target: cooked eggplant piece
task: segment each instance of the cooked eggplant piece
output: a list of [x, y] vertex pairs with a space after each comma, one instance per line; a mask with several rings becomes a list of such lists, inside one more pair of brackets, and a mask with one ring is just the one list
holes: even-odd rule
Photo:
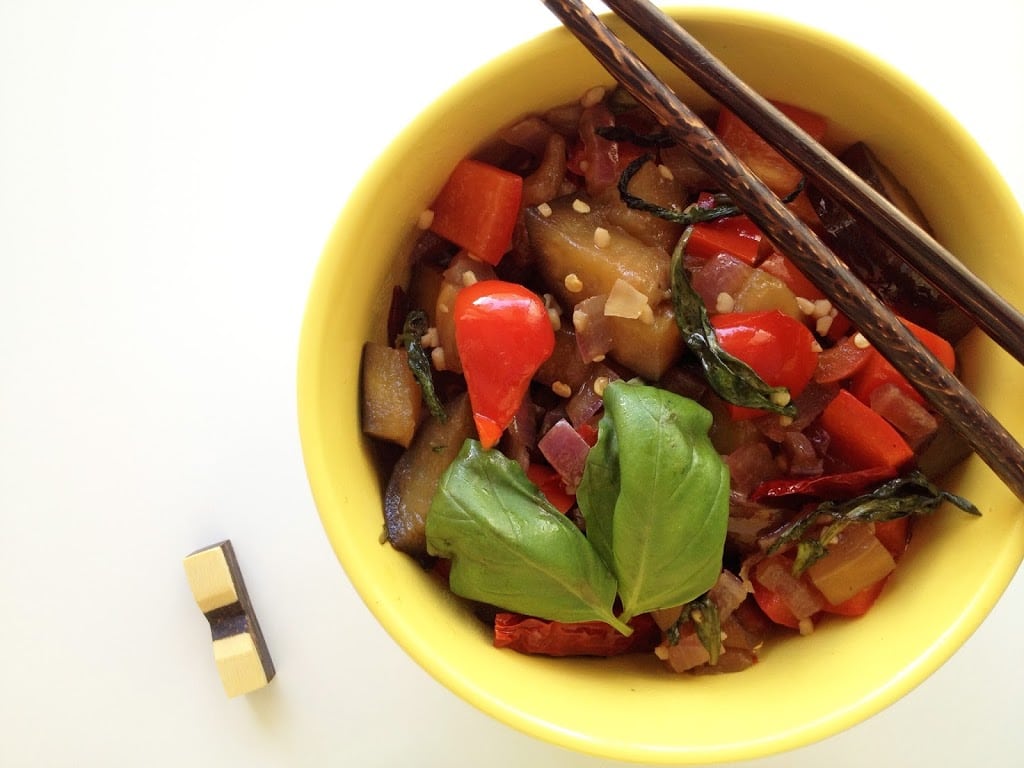
[[441, 476], [457, 455], [465, 440], [475, 434], [473, 418], [468, 396], [462, 393], [445, 406], [447, 419], [443, 422], [432, 416], [428, 417], [417, 432], [410, 446], [400, 457], [393, 470], [384, 494], [384, 513], [387, 538], [396, 549], [418, 557], [426, 557], [425, 523], [429, 508]]
[[612, 337], [610, 355], [614, 360], [648, 380], [659, 380], [681, 356], [685, 347], [675, 319], [675, 315], [669, 303], [665, 302], [653, 311], [653, 322], [647, 323], [641, 320], [615, 317], [607, 317]]
[[[865, 224], [813, 184], [809, 183], [806, 190], [825, 229], [827, 244], [878, 297], [898, 314], [935, 332], [954, 343], [973, 327], [972, 321], [950, 300], [903, 260], [897, 251], [870, 226]], [[842, 153], [838, 159], [928, 232], [930, 228], [922, 212], [910, 194], [864, 143], [858, 142]]]
[[[531, 245], [535, 252], [537, 270], [546, 287], [567, 308], [585, 299], [610, 292], [617, 280], [621, 279], [646, 296], [652, 308], [663, 300], [669, 287], [669, 255], [664, 249], [646, 244], [619, 227], [592, 213], [582, 213], [574, 209], [575, 198], [567, 197], [550, 202], [550, 215], [545, 216], [536, 208], [525, 209], [524, 214]], [[596, 227], [606, 227], [611, 233], [609, 241], [601, 246], [594, 241]], [[567, 287], [565, 278], [574, 274], [579, 281], [574, 290]]]
[[411, 442], [422, 413], [422, 399], [420, 387], [410, 368], [406, 351], [369, 341], [364, 347], [362, 358], [362, 428], [365, 434], [407, 447]]
[[588, 378], [594, 366], [593, 362], [585, 362], [580, 355], [574, 332], [563, 327], [555, 332], [555, 344], [552, 354], [538, 369], [534, 376], [535, 380], [549, 387], [559, 381], [570, 387], [575, 392]]
[[[606, 220], [620, 227], [644, 243], [657, 246], [670, 253], [676, 244], [684, 229], [683, 225], [652, 215], [646, 211], [629, 208], [621, 198], [617, 187], [612, 187], [597, 201], [595, 207]], [[687, 197], [687, 190], [672, 177], [662, 174], [655, 162], [646, 162], [630, 178], [629, 192], [643, 200], [666, 208], [681, 211]]]

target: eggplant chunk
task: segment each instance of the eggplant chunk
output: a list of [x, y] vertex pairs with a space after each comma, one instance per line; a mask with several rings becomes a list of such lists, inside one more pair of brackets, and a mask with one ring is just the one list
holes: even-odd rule
[[421, 416], [422, 408], [421, 390], [409, 366], [408, 355], [404, 349], [394, 348], [379, 343], [369, 342], [364, 346], [362, 358], [362, 406], [361, 410], [362, 428], [365, 434], [408, 447], [412, 440]]
[[654, 310], [653, 322], [647, 323], [640, 320], [614, 317], [608, 318], [612, 339], [610, 355], [616, 361], [648, 380], [654, 381], [660, 379], [666, 372], [682, 355], [684, 348], [683, 340], [676, 323], [674, 311], [666, 301]]
[[[806, 190], [825, 229], [827, 244], [878, 297], [898, 314], [935, 332], [955, 344], [973, 326], [973, 322], [950, 300], [903, 260], [899, 253], [870, 226], [865, 225], [838, 202], [810, 182]], [[911, 195], [864, 143], [857, 143], [841, 154], [839, 159], [926, 231], [930, 228], [923, 214]]]
[[[584, 299], [610, 292], [617, 280], [623, 279], [647, 298], [652, 307], [663, 301], [669, 288], [669, 255], [664, 249], [647, 244], [597, 214], [574, 211], [572, 198], [562, 198], [550, 203], [550, 215], [545, 216], [535, 208], [525, 209], [524, 215], [531, 246], [535, 252], [537, 269], [545, 285], [565, 307], [571, 306]], [[610, 240], [599, 246], [595, 241], [595, 230], [598, 226], [610, 230]], [[567, 287], [566, 278], [574, 274], [578, 282], [574, 288]]]
[[466, 439], [476, 435], [468, 396], [462, 393], [445, 406], [447, 417], [444, 423], [431, 415], [425, 420], [416, 434], [410, 446], [400, 457], [393, 470], [384, 494], [384, 513], [387, 538], [396, 549], [418, 557], [426, 557], [425, 524], [430, 505], [442, 474], [456, 457]]

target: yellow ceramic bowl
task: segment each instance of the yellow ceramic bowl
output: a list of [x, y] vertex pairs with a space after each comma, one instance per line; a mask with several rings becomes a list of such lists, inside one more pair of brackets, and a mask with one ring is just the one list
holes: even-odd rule
[[[979, 460], [971, 460], [951, 478], [950, 488], [974, 500], [985, 515], [978, 520], [951, 510], [926, 521], [879, 604], [862, 620], [824, 622], [813, 636], [770, 644], [756, 667], [735, 675], [681, 678], [667, 673], [651, 655], [617, 660], [544, 659], [493, 649], [487, 630], [410, 559], [382, 543], [381, 489], [359, 427], [359, 359], [364, 340], [380, 338], [392, 283], [404, 278], [403, 256], [417, 234], [416, 218], [434, 197], [456, 160], [519, 115], [575, 99], [591, 86], [611, 79], [566, 32], [558, 29], [521, 46], [466, 77], [414, 121], [375, 163], [338, 219], [315, 276], [301, 338], [298, 391], [301, 438], [311, 486], [324, 528], [349, 578], [382, 625], [420, 665], [451, 690], [492, 716], [539, 738], [595, 755], [651, 763], [706, 763], [762, 756], [819, 740], [867, 718], [911, 690], [950, 657], [986, 616], [1009, 582], [1024, 554], [1024, 507]], [[844, 135], [864, 138], [910, 187], [946, 245], [1017, 306], [1024, 306], [1024, 290], [1018, 256], [1024, 251], [1024, 221], [1011, 193], [971, 137], [928, 96], [896, 72], [844, 42], [786, 21], [743, 13], [692, 9], [679, 12], [689, 30], [763, 94], [825, 113]], [[1012, 433], [1024, 437], [1024, 411], [1018, 406], [1024, 375], [1005, 353], [983, 338], [976, 338], [963, 356], [967, 382]], [[708, 101], [691, 86], [679, 84], [684, 95], [696, 104]], [[632, 45], [635, 36], [616, 26]]]

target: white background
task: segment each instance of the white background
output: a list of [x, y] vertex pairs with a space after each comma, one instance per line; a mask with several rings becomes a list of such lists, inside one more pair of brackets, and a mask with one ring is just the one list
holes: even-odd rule
[[[324, 536], [304, 478], [295, 414], [296, 346], [307, 288], [328, 230], [360, 172], [407, 119], [468, 69], [556, 22], [538, 0], [351, 3], [338, 0], [0, 0], [0, 660], [0, 766], [451, 766], [598, 768], [612, 764], [540, 743], [475, 711], [415, 666], [380, 629], [347, 581]], [[919, 80], [969, 127], [1024, 200], [1022, 3], [979, 0], [960, 5], [871, 0], [856, 2], [750, 0], [731, 4], [766, 9], [846, 36]], [[1024, 586], [1019, 576], [985, 625], [947, 665], [905, 699], [857, 728], [795, 752], [745, 764], [752, 767], [1020, 765], [1024, 759], [1022, 638]], [[279, 672], [276, 681], [255, 695], [229, 700], [220, 689], [205, 621], [193, 601], [180, 562], [187, 552], [231, 537]]]

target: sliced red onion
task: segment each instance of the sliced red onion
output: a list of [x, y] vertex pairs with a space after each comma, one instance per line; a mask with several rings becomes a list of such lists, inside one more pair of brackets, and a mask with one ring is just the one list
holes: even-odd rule
[[596, 363], [587, 379], [577, 392], [566, 402], [566, 415], [574, 427], [578, 428], [583, 424], [588, 423], [603, 408], [602, 385], [620, 378], [616, 372], [606, 365]]
[[780, 470], [773, 457], [771, 451], [764, 442], [747, 442], [724, 458], [730, 472], [732, 490], [744, 497], [748, 496], [751, 491], [765, 481], [780, 476]]
[[870, 407], [896, 428], [906, 439], [913, 449], [921, 445], [938, 430], [938, 420], [923, 406], [894, 384], [886, 383], [875, 388], [870, 397]]
[[767, 589], [777, 594], [798, 620], [809, 618], [822, 609], [824, 604], [820, 596], [811, 591], [801, 580], [793, 576], [786, 561], [776, 558], [769, 558], [759, 562], [755, 569], [757, 580]]
[[734, 257], [727, 254], [719, 254], [705, 261], [703, 265], [693, 270], [690, 276], [691, 285], [701, 298], [710, 312], [714, 313], [720, 293], [735, 296], [747, 281], [755, 268]]
[[602, 294], [584, 300], [575, 305], [573, 312], [573, 322], [577, 345], [581, 358], [585, 362], [599, 361], [604, 359], [612, 344], [611, 326], [604, 313], [606, 295]]
[[568, 491], [574, 493], [582, 477], [590, 447], [587, 443], [566, 419], [560, 419], [538, 441], [537, 447], [548, 462], [560, 475]]

